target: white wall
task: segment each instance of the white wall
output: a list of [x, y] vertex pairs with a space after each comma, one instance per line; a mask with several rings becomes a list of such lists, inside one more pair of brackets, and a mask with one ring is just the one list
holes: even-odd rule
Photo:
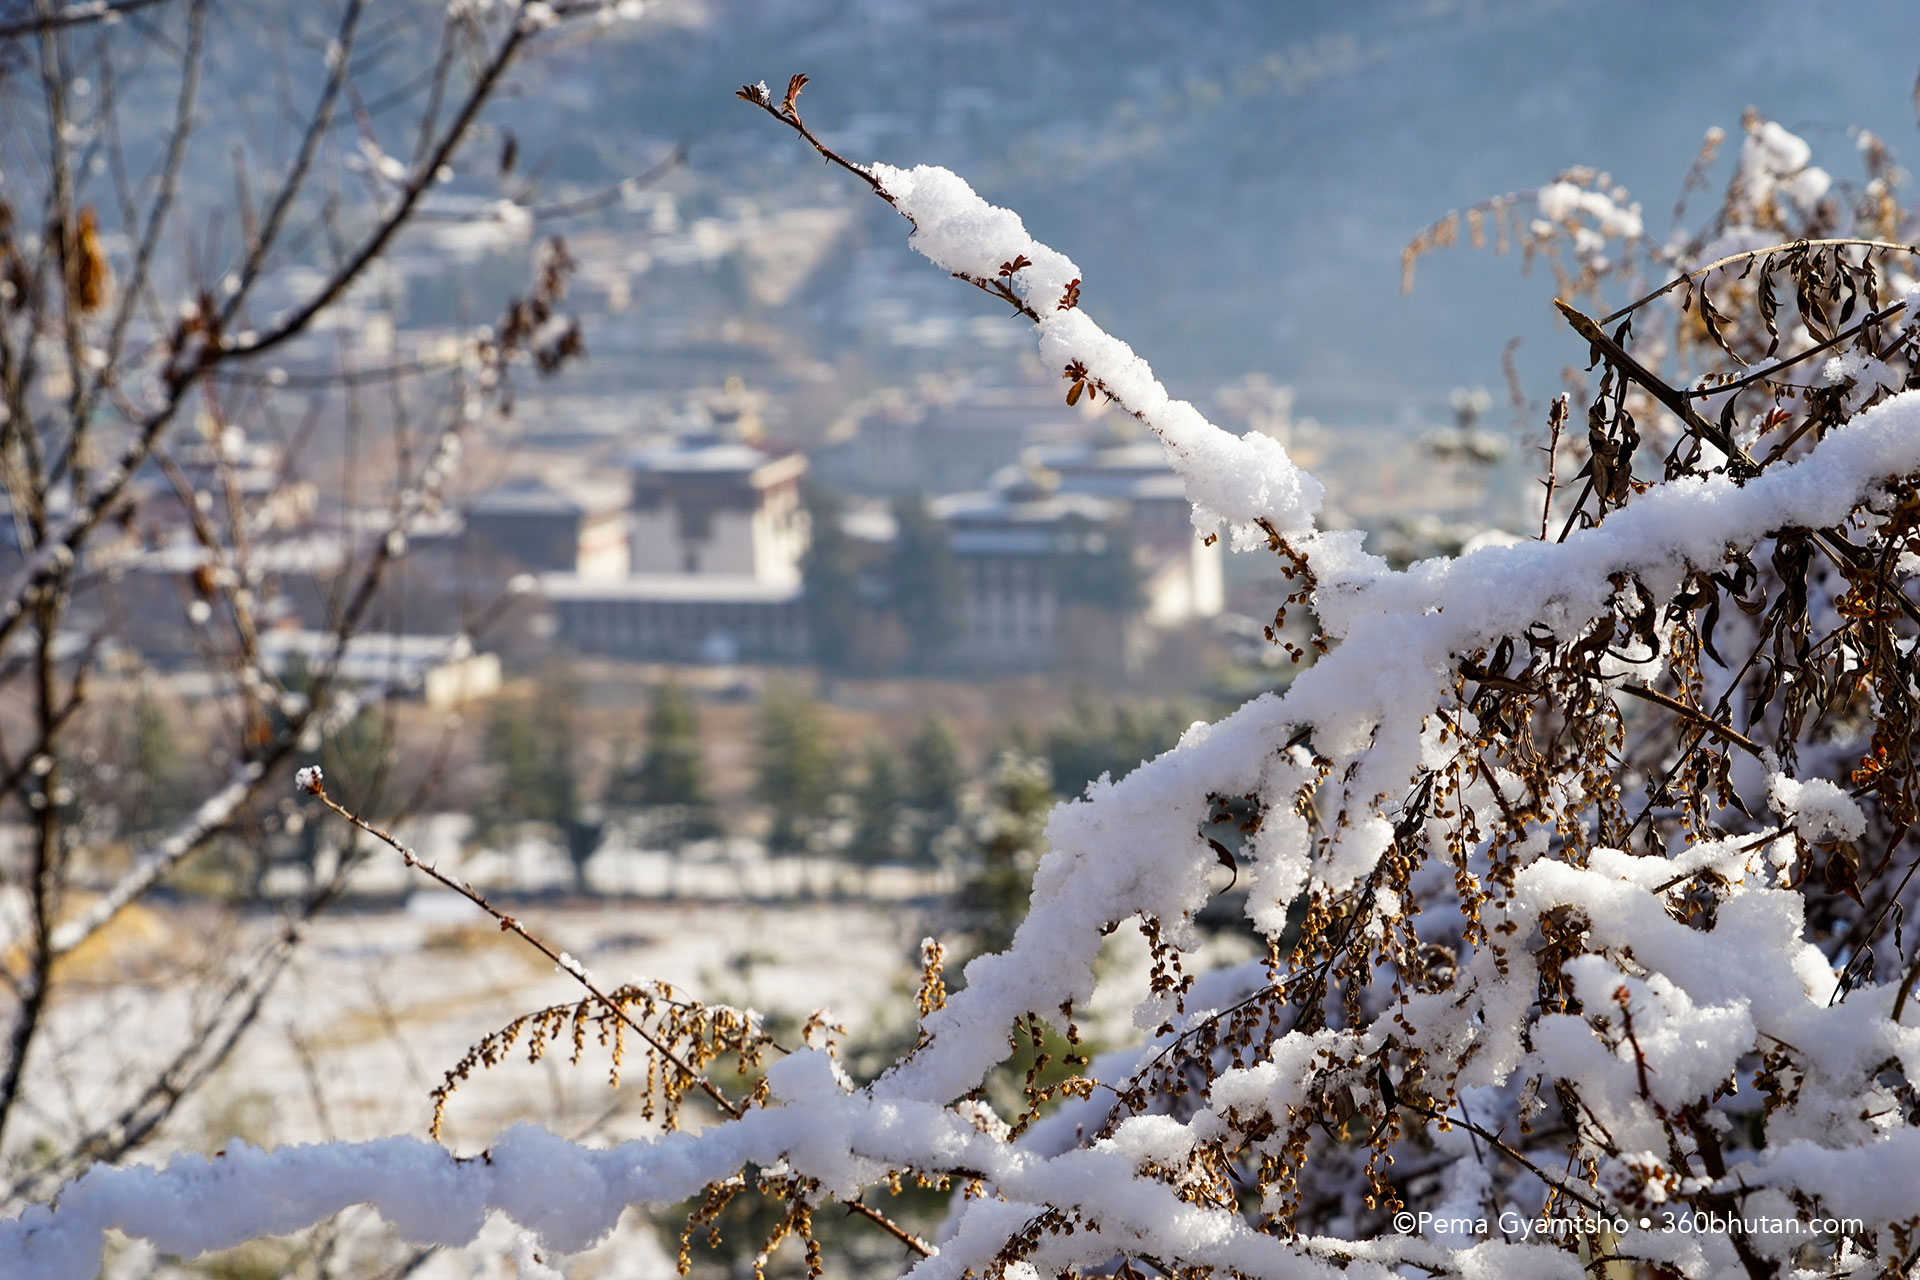
[[807, 546], [807, 533], [796, 486], [784, 485], [766, 491], [752, 519], [751, 534], [753, 562], [751, 572], [756, 579], [764, 582], [785, 584], [798, 583], [801, 577], [799, 564]]

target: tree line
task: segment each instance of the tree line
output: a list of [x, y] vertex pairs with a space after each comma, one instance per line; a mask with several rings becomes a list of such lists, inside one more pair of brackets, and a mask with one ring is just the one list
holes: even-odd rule
[[[537, 821], [558, 829], [579, 862], [590, 856], [609, 823], [632, 822], [649, 844], [672, 850], [725, 835], [758, 835], [772, 855], [834, 856], [855, 865], [955, 866], [975, 861], [990, 842], [974, 829], [996, 807], [1043, 813], [1060, 797], [1077, 795], [1103, 773], [1117, 778], [1174, 743], [1192, 716], [1176, 704], [1106, 704], [1089, 692], [1076, 693], [1066, 710], [1035, 730], [1017, 725], [971, 756], [949, 719], [929, 712], [903, 742], [877, 736], [851, 743], [820, 701], [795, 680], [776, 678], [767, 683], [752, 728], [753, 773], [748, 810], [733, 811], [716, 796], [699, 702], [685, 684], [671, 677], [654, 687], [634, 744], [615, 743], [615, 757], [601, 784], [590, 792], [579, 749], [580, 690], [563, 667], [542, 673], [528, 693], [496, 699], [484, 731], [484, 762], [492, 777], [476, 816], [476, 838], [493, 839], [515, 824]], [[1018, 773], [1038, 779], [1030, 786], [1009, 781]], [[1009, 890], [1024, 900], [1025, 880]]]

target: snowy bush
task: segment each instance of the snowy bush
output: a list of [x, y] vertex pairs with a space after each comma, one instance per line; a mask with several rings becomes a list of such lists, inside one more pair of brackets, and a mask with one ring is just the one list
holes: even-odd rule
[[[1871, 145], [1869, 182], [1845, 204], [1798, 138], [1753, 119], [1722, 209], [1700, 234], [1652, 245], [1628, 196], [1590, 172], [1472, 211], [1468, 224], [1555, 260], [1565, 308], [1598, 377], [1550, 418], [1559, 473], [1545, 491], [1544, 535], [1392, 572], [1351, 533], [1316, 526], [1322, 490], [1272, 438], [1217, 429], [1084, 310], [1097, 286], [945, 169], [845, 166], [912, 222], [915, 250], [1024, 315], [1068, 396], [1107, 395], [1159, 435], [1192, 500], [1196, 530], [1281, 556], [1319, 631], [1315, 658], [1281, 695], [1264, 695], [1126, 777], [1053, 811], [1027, 917], [1006, 952], [976, 958], [950, 997], [930, 946], [916, 1043], [876, 1079], [850, 1079], [823, 1019], [799, 1043], [773, 1046], [753, 1018], [657, 988], [606, 992], [574, 964], [588, 996], [531, 1024], [549, 1039], [642, 1054], [668, 1133], [595, 1151], [523, 1125], [472, 1159], [411, 1139], [179, 1157], [163, 1170], [98, 1168], [0, 1229], [0, 1274], [81, 1279], [94, 1273], [107, 1227], [185, 1254], [296, 1228], [367, 1201], [412, 1241], [466, 1242], [499, 1210], [559, 1255], [600, 1239], [625, 1207], [702, 1200], [691, 1234], [736, 1196], [772, 1196], [815, 1271], [814, 1218], [851, 1209], [899, 1241], [912, 1276], [1477, 1276], [1903, 1274], [1920, 1242], [1920, 1029], [1904, 1025], [1920, 965], [1906, 956], [1902, 906], [1915, 865], [1918, 604], [1904, 592], [1920, 560], [1920, 422], [1909, 235], [1891, 168]], [[1023, 1114], [996, 1115], [982, 1087], [1013, 1047], [1077, 1034], [1104, 939], [1119, 928], [1143, 931], [1154, 961], [1134, 1014], [1140, 1040], [1046, 1086], [1030, 1073]], [[1194, 917], [1227, 880], [1230, 862], [1264, 961], [1196, 973]], [[915, 1180], [954, 1191], [936, 1238], [923, 1240], [889, 1216], [890, 1193]], [[1600, 320], [1578, 310], [1651, 270], [1673, 282]], [[794, 107], [798, 77], [783, 98], [752, 85], [741, 96], [815, 142]]]

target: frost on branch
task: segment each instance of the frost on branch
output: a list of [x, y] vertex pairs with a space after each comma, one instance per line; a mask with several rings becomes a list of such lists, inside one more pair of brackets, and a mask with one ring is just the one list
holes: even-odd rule
[[[594, 1152], [522, 1127], [470, 1161], [409, 1141], [181, 1158], [165, 1171], [97, 1169], [0, 1231], [0, 1274], [91, 1276], [110, 1226], [190, 1254], [371, 1202], [412, 1240], [465, 1240], [497, 1209], [562, 1253], [598, 1239], [626, 1206], [700, 1198], [696, 1229], [742, 1193], [780, 1201], [777, 1232], [813, 1245], [812, 1216], [837, 1202], [893, 1236], [915, 1276], [1585, 1276], [1610, 1263], [1685, 1275], [1899, 1274], [1920, 1241], [1920, 1030], [1909, 1007], [1920, 972], [1902, 930], [1920, 808], [1920, 603], [1920, 399], [1908, 305], [1911, 251], [1885, 240], [1894, 172], [1882, 166], [1851, 208], [1821, 189], [1791, 136], [1756, 119], [1712, 234], [1650, 251], [1628, 199], [1591, 174], [1536, 193], [1544, 232], [1581, 263], [1565, 311], [1592, 366], [1540, 538], [1389, 572], [1351, 537], [1315, 530], [1320, 488], [1269, 441], [1215, 429], [1091, 319], [1099, 285], [945, 170], [840, 164], [913, 221], [915, 247], [1032, 322], [1042, 356], [1083, 393], [1109, 394], [1163, 439], [1205, 527], [1222, 520], [1282, 556], [1325, 648], [1282, 695], [1264, 695], [1121, 780], [1054, 811], [1029, 913], [1008, 951], [975, 959], [948, 995], [938, 946], [927, 946], [914, 1046], [873, 1081], [852, 1080], [824, 1034], [784, 1054], [740, 1019], [643, 987], [527, 1015], [514, 1033], [541, 1043], [628, 1032], [683, 1098], [716, 1102], [708, 1126]], [[1077, 1036], [1105, 936], [1138, 928], [1154, 955], [1147, 987], [1131, 993], [1139, 1037], [1047, 1088], [1029, 1076], [1024, 1113], [1001, 1117], [980, 1094], [1012, 1047]], [[1260, 962], [1202, 973], [1190, 967], [1228, 822]], [[692, 1048], [716, 1028], [768, 1057], [763, 1090], [725, 1094]], [[933, 1241], [888, 1217], [890, 1193], [912, 1179], [959, 1192]], [[1600, 292], [1651, 251], [1673, 282], [1598, 320]], [[797, 76], [780, 103], [761, 85], [742, 96], [800, 132]], [[1504, 1225], [1543, 1217], [1586, 1229], [1542, 1234]]]

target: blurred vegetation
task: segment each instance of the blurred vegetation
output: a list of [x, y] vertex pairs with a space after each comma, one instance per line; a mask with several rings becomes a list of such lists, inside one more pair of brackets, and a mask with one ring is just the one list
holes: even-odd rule
[[608, 808], [646, 811], [653, 822], [652, 834], [670, 847], [722, 833], [719, 814], [709, 789], [699, 713], [690, 694], [679, 681], [670, 677], [654, 690], [645, 725], [645, 746], [640, 756], [613, 771], [602, 800]]
[[1131, 704], [1113, 701], [1103, 706], [1093, 693], [1083, 689], [1074, 694], [1066, 715], [1046, 726], [1039, 749], [1048, 761], [1053, 788], [1062, 798], [1082, 795], [1087, 785], [1105, 774], [1117, 781], [1144, 761], [1172, 747], [1195, 717], [1181, 704]]
[[771, 852], [792, 854], [822, 848], [835, 800], [840, 791], [842, 771], [838, 752], [817, 702], [794, 682], [775, 679], [768, 684], [761, 706], [757, 735], [755, 798], [768, 809], [770, 824], [766, 842]]

